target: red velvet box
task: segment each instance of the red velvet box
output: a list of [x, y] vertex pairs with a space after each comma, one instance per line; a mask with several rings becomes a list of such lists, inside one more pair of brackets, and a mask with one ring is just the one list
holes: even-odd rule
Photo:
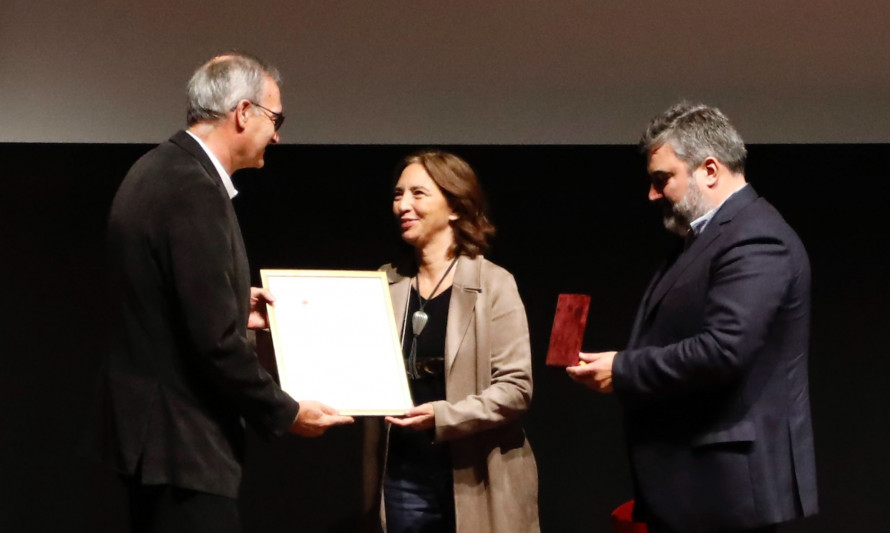
[[549, 347], [546, 360], [546, 365], [564, 367], [577, 365], [579, 361], [578, 355], [581, 349], [584, 335], [591, 296], [582, 294], [559, 294], [550, 339]]

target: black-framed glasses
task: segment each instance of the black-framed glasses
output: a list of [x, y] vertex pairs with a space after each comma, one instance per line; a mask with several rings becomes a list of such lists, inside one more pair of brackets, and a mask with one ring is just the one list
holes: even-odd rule
[[276, 112], [257, 103], [252, 101], [250, 101], [251, 104], [271, 114], [271, 116], [265, 115], [272, 121], [274, 125], [274, 130], [277, 132], [283, 123], [285, 119], [284, 114], [280, 112]]

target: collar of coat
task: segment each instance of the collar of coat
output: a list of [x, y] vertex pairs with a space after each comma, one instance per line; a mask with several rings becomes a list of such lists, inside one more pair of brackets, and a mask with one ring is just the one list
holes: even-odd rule
[[[481, 271], [484, 260], [484, 256], [480, 255], [474, 258], [464, 256], [460, 256], [455, 267], [455, 272], [453, 280], [453, 286], [463, 291], [481, 292], [482, 288], [481, 281]], [[389, 284], [395, 284], [405, 280], [410, 280], [416, 273], [416, 268], [412, 263], [389, 264], [382, 268], [386, 274]]]
[[229, 197], [221, 178], [213, 163], [199, 144], [184, 130], [180, 130], [171, 137], [169, 141], [183, 150], [196, 159], [204, 169], [208, 175], [221, 190]]
[[678, 256], [672, 264], [667, 264], [663, 267], [662, 274], [653, 281], [649, 295], [646, 299], [646, 309], [645, 316], [648, 317], [654, 310], [659, 302], [672, 287], [686, 268], [723, 233], [725, 225], [731, 222], [737, 214], [757, 200], [759, 196], [750, 184], [749, 184], [727, 200], [719, 209], [700, 237], [696, 239], [688, 249]]
[[[471, 324], [478, 296], [482, 291], [481, 274], [484, 257], [480, 255], [475, 258], [460, 256], [456, 265], [446, 327], [445, 352], [446, 377], [450, 373]], [[417, 270], [411, 262], [407, 264], [389, 265], [383, 267], [392, 290], [396, 324], [401, 335], [405, 335], [407, 324], [405, 315], [411, 288], [411, 280]]]

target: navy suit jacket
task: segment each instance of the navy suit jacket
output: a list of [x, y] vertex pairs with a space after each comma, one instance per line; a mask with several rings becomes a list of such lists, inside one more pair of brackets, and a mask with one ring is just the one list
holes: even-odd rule
[[614, 357], [613, 386], [623, 405], [639, 518], [654, 518], [679, 531], [698, 532], [759, 527], [817, 513], [816, 477], [808, 389], [808, 351], [810, 312], [810, 270], [807, 254], [800, 240], [777, 211], [748, 185], [727, 200], [697, 239], [656, 274], [639, 307], [628, 348]]
[[136, 475], [144, 484], [166, 484], [236, 498], [240, 481], [244, 434], [243, 418], [262, 433], [280, 435], [291, 426], [299, 405], [279, 388], [260, 364], [245, 334], [249, 311], [250, 271], [235, 211], [215, 167], [197, 142], [183, 130], [139, 159], [128, 172], [113, 200], [107, 230], [108, 275], [111, 283], [111, 321], [108, 328], [110, 346], [100, 386], [100, 407], [96, 409], [93, 454], [125, 475]]

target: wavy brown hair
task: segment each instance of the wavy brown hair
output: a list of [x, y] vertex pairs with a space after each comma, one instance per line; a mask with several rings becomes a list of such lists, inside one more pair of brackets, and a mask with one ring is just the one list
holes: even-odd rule
[[486, 200], [475, 173], [468, 163], [454, 154], [435, 150], [425, 150], [406, 157], [396, 171], [396, 179], [407, 166], [417, 163], [421, 165], [443, 193], [450, 208], [458, 218], [450, 223], [454, 231], [455, 242], [450, 251], [454, 256], [465, 255], [473, 258], [480, 254], [484, 254], [490, 247], [490, 239], [495, 233], [495, 229], [488, 218]]

